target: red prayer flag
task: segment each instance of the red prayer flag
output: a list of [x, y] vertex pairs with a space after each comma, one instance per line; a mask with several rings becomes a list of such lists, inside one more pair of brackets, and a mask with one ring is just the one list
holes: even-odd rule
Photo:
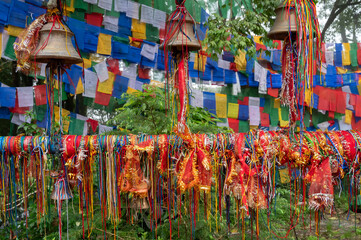
[[356, 98], [356, 102], [360, 104], [355, 104], [355, 116], [357, 117], [361, 117], [361, 96], [358, 96], [357, 94]]
[[330, 118], [334, 119], [335, 116], [335, 112], [331, 111], [329, 111], [328, 114]]
[[269, 95], [276, 98], [278, 97], [278, 93], [279, 93], [277, 88], [268, 88], [268, 95]]
[[326, 59], [325, 54], [326, 50], [325, 43], [322, 43], [322, 62], [325, 63], [326, 63]]
[[273, 43], [277, 43], [276, 49], [279, 50], [281, 50], [281, 41], [279, 40], [273, 40]]
[[244, 97], [242, 101], [240, 100], [238, 100], [238, 104], [241, 105], [248, 105], [249, 103], [249, 97]]
[[263, 113], [263, 109], [265, 108], [261, 107], [260, 108], [260, 114], [261, 126], [265, 127], [269, 127], [270, 125], [270, 123], [269, 114], [265, 113]]
[[319, 110], [323, 110], [328, 111], [330, 108], [329, 93], [328, 89], [324, 88], [320, 88], [319, 91], [319, 101], [318, 108]]
[[350, 94], [350, 98], [349, 103], [350, 105], [355, 106], [356, 104], [356, 95], [354, 94]]
[[344, 92], [340, 91], [338, 91], [336, 97], [337, 99], [336, 112], [344, 114], [345, 113], [346, 105], [346, 96]]
[[356, 121], [355, 117], [353, 115], [352, 119], [351, 124], [353, 130], [361, 130], [361, 120], [357, 122]]
[[110, 101], [111, 95], [112, 94], [107, 94], [96, 91], [96, 93], [94, 103], [100, 104], [101, 105], [108, 106]]
[[42, 105], [43, 105], [47, 104], [46, 89], [46, 85], [39, 85], [34, 87], [35, 103], [37, 106]]
[[329, 99], [329, 111], [335, 112], [337, 109], [337, 98], [336, 96], [337, 92], [333, 90], [328, 90], [329, 96], [330, 96]]
[[92, 129], [93, 132], [96, 132], [98, 125], [99, 124], [98, 121], [92, 119], [88, 119], [87, 121], [90, 125]]
[[239, 132], [239, 120], [237, 119], [228, 118], [228, 123], [230, 128], [233, 129], [234, 132], [237, 133]]
[[144, 79], [150, 79], [150, 74], [149, 76], [150, 68], [141, 68], [139, 64], [138, 66], [138, 74], [139, 78]]
[[18, 98], [19, 100], [18, 95], [18, 93], [16, 93], [16, 97], [15, 106], [14, 108], [9, 108], [10, 112], [14, 113], [25, 114], [26, 114], [26, 112], [30, 110], [30, 107], [19, 107]]
[[102, 26], [103, 19], [103, 15], [98, 13], [90, 13], [92, 14], [85, 13], [85, 19], [88, 24], [100, 27]]
[[109, 71], [117, 75], [121, 75], [121, 72], [119, 68], [119, 61], [117, 59], [109, 58], [107, 61], [108, 67], [108, 71]]

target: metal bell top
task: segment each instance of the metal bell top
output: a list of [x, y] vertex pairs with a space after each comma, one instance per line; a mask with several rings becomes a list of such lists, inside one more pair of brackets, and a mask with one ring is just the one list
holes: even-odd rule
[[[185, 24], [183, 24], [181, 29], [178, 29], [171, 39], [168, 40], [167, 45], [167, 46], [170, 51], [181, 51], [183, 47], [184, 49], [188, 49], [188, 51], [197, 51], [201, 48], [200, 44], [195, 35], [194, 25], [192, 20], [190, 16], [186, 15], [185, 22]], [[179, 14], [178, 16], [172, 19], [168, 18], [167, 23], [167, 29], [169, 25], [173, 27], [168, 31], [173, 32], [175, 28], [176, 29], [179, 28], [179, 22], [181, 17], [183, 17]], [[161, 50], [165, 49], [164, 48], [164, 43], [162, 43], [160, 47]]]
[[293, 33], [297, 32], [296, 15], [294, 7], [294, 3], [293, 1], [290, 6], [292, 6], [289, 10], [284, 7], [286, 6], [282, 3], [277, 7], [275, 11], [276, 13], [276, 19], [271, 29], [267, 35], [270, 39], [277, 40], [285, 40], [286, 37], [288, 37], [290, 32], [294, 32]]
[[83, 61], [74, 47], [72, 43], [71, 39], [74, 35], [68, 27], [57, 22], [50, 21], [44, 25], [42, 29], [39, 31], [40, 35], [40, 39], [38, 45], [36, 49], [31, 57], [31, 59], [41, 63], [48, 63], [56, 61], [59, 61], [64, 64], [75, 64], [80, 63]]

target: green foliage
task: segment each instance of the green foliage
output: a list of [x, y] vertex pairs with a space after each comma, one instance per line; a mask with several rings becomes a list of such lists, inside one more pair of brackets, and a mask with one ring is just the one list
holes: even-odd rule
[[256, 48], [255, 48], [252, 36], [263, 36], [263, 42], [266, 44], [271, 45], [269, 40], [266, 36], [267, 31], [266, 27], [270, 25], [273, 21], [270, 17], [274, 15], [274, 11], [279, 2], [270, 0], [261, 1], [255, 0], [240, 8], [241, 12], [240, 16], [235, 18], [227, 19], [216, 14], [210, 17], [207, 24], [209, 28], [206, 39], [202, 42], [207, 48], [207, 53], [211, 55], [212, 58], [216, 59], [218, 54], [220, 54], [224, 51], [229, 51], [238, 56], [238, 50], [245, 50], [249, 57], [254, 57], [256, 53]]
[[[32, 111], [27, 111], [25, 115], [25, 120], [27, 120], [21, 125], [20, 125], [18, 129], [18, 133], [22, 133], [26, 135], [27, 136], [38, 136], [43, 134], [44, 130], [44, 129], [38, 127], [36, 123], [36, 114], [35, 112], [31, 110]], [[30, 120], [29, 122], [26, 121]]]
[[[120, 131], [116, 132], [112, 131], [111, 134], [120, 134], [124, 133], [157, 135], [162, 134], [172, 134], [172, 109], [166, 110], [165, 90], [152, 86], [145, 87], [143, 92], [139, 91], [131, 94], [126, 94], [122, 96], [128, 100], [121, 108], [117, 109], [115, 117], [107, 122], [112, 125], [117, 125]], [[190, 128], [193, 133], [207, 133], [228, 132], [232, 131], [228, 128], [222, 128], [217, 126], [216, 123], [220, 121], [214, 115], [203, 109], [190, 106], [189, 115], [187, 121]]]

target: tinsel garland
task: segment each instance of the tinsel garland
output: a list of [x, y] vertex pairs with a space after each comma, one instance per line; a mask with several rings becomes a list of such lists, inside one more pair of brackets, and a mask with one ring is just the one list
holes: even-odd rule
[[[184, 141], [178, 136], [165, 135], [155, 136], [63, 136], [61, 156], [64, 168], [55, 184], [56, 194], [53, 190], [52, 198], [57, 200], [61, 210], [61, 201], [71, 196], [71, 191], [66, 185], [68, 181], [72, 191], [80, 194], [79, 204], [83, 221], [83, 232], [86, 224], [90, 228], [93, 217], [94, 193], [98, 192], [98, 197], [101, 205], [103, 225], [106, 230], [106, 220], [111, 219], [114, 224], [118, 223], [125, 210], [130, 221], [135, 220], [137, 211], [149, 207], [150, 215], [150, 225], [153, 230], [157, 227], [162, 209], [168, 209], [170, 223], [177, 214], [181, 214], [181, 210], [185, 202], [192, 202], [189, 211], [191, 222], [195, 224], [195, 217], [199, 209], [199, 200], [203, 199], [206, 219], [211, 211], [223, 216], [223, 203], [226, 207], [227, 221], [232, 197], [237, 204], [237, 216], [242, 218], [250, 214], [256, 216], [257, 222], [260, 209], [269, 209], [275, 194], [276, 173], [278, 169], [287, 166], [289, 176], [295, 183], [295, 196], [290, 204], [297, 206], [300, 202], [299, 194], [302, 188], [303, 201], [306, 201], [306, 184], [310, 184], [308, 195], [309, 208], [318, 212], [333, 206], [333, 189], [347, 173], [352, 179], [351, 183], [357, 189], [359, 183], [360, 171], [361, 131], [307, 132], [300, 134], [292, 134], [288, 132], [268, 132], [260, 130], [254, 130], [248, 133], [207, 135], [203, 134], [191, 134], [192, 144]], [[0, 137], [1, 163], [0, 167], [2, 191], [4, 196], [1, 210], [7, 222], [15, 224], [19, 191], [23, 195], [24, 205], [26, 209], [29, 183], [34, 182], [36, 186], [38, 220], [48, 212], [47, 205], [50, 194], [47, 183], [55, 171], [49, 168], [49, 160], [51, 149], [49, 137], [41, 137], [16, 136], [17, 137]], [[291, 223], [291, 229], [297, 224], [298, 220]], [[94, 182], [97, 182], [98, 190], [94, 191]], [[216, 201], [210, 201], [212, 194]], [[59, 199], [59, 194], [66, 196]]]

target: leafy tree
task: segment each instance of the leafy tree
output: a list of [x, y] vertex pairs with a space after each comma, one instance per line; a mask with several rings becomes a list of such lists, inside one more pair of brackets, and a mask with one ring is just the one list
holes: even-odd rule
[[[140, 91], [132, 94], [126, 94], [122, 96], [128, 100], [121, 108], [117, 109], [115, 117], [107, 122], [112, 125], [117, 125], [120, 131], [111, 133], [126, 133], [139, 134], [141, 133], [154, 135], [163, 134], [172, 134], [172, 109], [166, 110], [165, 101], [165, 93], [164, 89], [149, 85], [144, 88], [144, 92]], [[208, 133], [227, 132], [232, 131], [228, 128], [217, 127], [216, 123], [221, 121], [214, 116], [214, 115], [203, 109], [190, 106], [189, 115], [187, 121], [190, 128], [193, 133]]]
[[248, 56], [252, 57], [256, 54], [256, 49], [254, 45], [253, 40], [250, 36], [263, 36], [263, 41], [268, 44], [270, 40], [266, 37], [267, 29], [273, 22], [274, 10], [277, 6], [279, 2], [266, 0], [262, 1], [257, 0], [235, 1], [232, 0], [227, 2], [220, 0], [216, 1], [212, 0], [209, 2], [208, 9], [214, 12], [217, 8], [219, 13], [214, 13], [209, 19], [207, 23], [209, 28], [206, 39], [203, 42], [207, 49], [206, 48], [207, 53], [211, 55], [212, 58], [217, 58], [217, 54], [221, 54], [224, 51], [230, 51], [236, 56], [239, 50], [245, 50]]
[[323, 39], [329, 41], [333, 42], [336, 34], [340, 34], [343, 42], [347, 42], [351, 41], [356, 42], [358, 41], [357, 36], [359, 36], [361, 25], [359, 18], [361, 13], [360, 7], [361, 5], [361, 1], [355, 0], [323, 0], [319, 1], [319, 5], [323, 11], [320, 11], [320, 18], [325, 21], [320, 21], [320, 24], [323, 25], [322, 34]]

